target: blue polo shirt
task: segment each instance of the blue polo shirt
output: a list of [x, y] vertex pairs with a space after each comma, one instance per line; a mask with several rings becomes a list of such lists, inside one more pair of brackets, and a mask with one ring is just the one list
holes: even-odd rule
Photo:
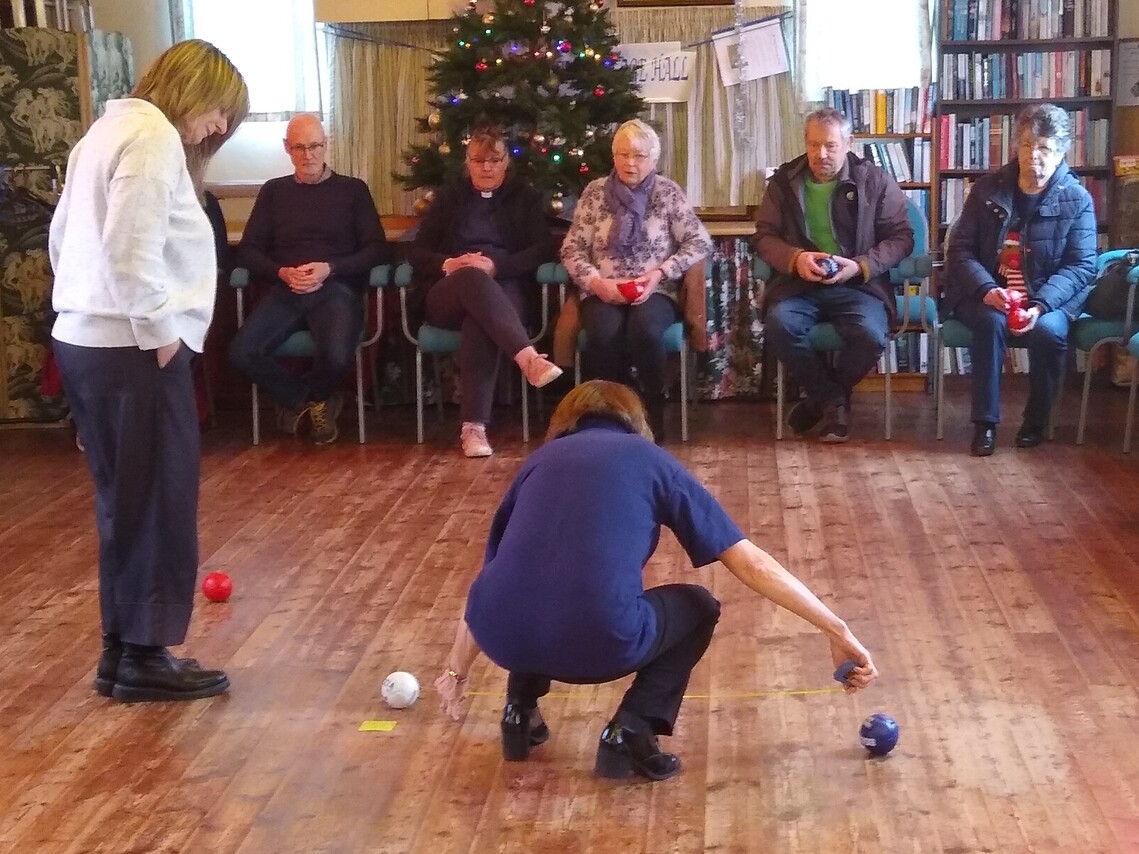
[[658, 545], [661, 524], [671, 529], [695, 566], [711, 564], [724, 551], [745, 537], [705, 488], [667, 452], [611, 420], [592, 418], [582, 420], [582, 430], [547, 443], [526, 460], [493, 519], [484, 565], [469, 592], [465, 618], [476, 641], [488, 658], [507, 670], [542, 674], [569, 681], [605, 680], [633, 670], [649, 653], [657, 632], [656, 612], [644, 598], [643, 568]]

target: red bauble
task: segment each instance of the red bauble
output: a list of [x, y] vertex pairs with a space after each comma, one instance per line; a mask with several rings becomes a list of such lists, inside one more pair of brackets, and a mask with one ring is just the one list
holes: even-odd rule
[[598, 97], [603, 96], [606, 92], [605, 88], [599, 86], [594, 89], [593, 94]]
[[480, 72], [487, 70], [488, 65], [485, 61], [480, 59], [475, 65], [475, 69]]
[[202, 591], [206, 598], [213, 602], [226, 602], [233, 593], [233, 584], [228, 574], [218, 571], [209, 573], [202, 581]]

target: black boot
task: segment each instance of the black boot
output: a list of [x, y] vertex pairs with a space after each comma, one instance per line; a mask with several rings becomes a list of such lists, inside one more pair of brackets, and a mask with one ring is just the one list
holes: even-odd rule
[[667, 779], [680, 771], [682, 761], [675, 755], [661, 751], [655, 736], [647, 723], [640, 723], [631, 726], [630, 715], [620, 711], [602, 732], [595, 762], [595, 774], [602, 777], [620, 779], [627, 778], [634, 772], [653, 780]]
[[112, 697], [124, 702], [136, 702], [197, 699], [213, 696], [225, 692], [229, 686], [229, 679], [223, 671], [202, 669], [195, 660], [175, 658], [165, 647], [139, 645], [124, 643], [112, 691]]
[[520, 704], [508, 702], [504, 708], [501, 727], [503, 752], [504, 759], [508, 761], [523, 761], [527, 759], [531, 748], [545, 743], [550, 737], [549, 728], [542, 719], [536, 706], [530, 709], [524, 709]]
[[122, 645], [118, 634], [104, 633], [102, 637], [103, 647], [97, 666], [96, 675], [93, 686], [96, 693], [105, 697], [111, 697], [116, 674], [122, 653]]

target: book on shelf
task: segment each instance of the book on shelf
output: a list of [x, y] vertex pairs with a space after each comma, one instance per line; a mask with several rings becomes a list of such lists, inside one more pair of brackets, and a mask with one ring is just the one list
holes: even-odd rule
[[[1015, 116], [1007, 113], [988, 115], [964, 115], [954, 111], [939, 115], [939, 137], [940, 143], [938, 163], [940, 170], [980, 170], [987, 171], [998, 168], [1012, 158], [1016, 148], [1015, 131]], [[1070, 124], [1072, 145], [1067, 155], [1069, 165], [1076, 168], [1105, 168], [1109, 165], [1110, 137], [1110, 120], [1106, 118], [1091, 118], [1087, 108], [1067, 111]]]
[[947, 15], [946, 19], [948, 39], [956, 41], [989, 41], [1072, 38], [1105, 38], [1110, 36], [1110, 0], [946, 0]]
[[932, 126], [933, 104], [936, 93], [936, 83], [925, 87], [916, 86], [893, 89], [868, 89], [854, 90], [823, 87], [823, 103], [842, 113], [851, 121], [853, 133], [861, 135], [888, 134], [928, 134]]
[[943, 101], [987, 99], [1004, 100], [1106, 97], [1111, 94], [1111, 50], [1106, 48], [1090, 48], [1009, 52], [955, 51], [948, 44], [943, 50], [938, 94]]

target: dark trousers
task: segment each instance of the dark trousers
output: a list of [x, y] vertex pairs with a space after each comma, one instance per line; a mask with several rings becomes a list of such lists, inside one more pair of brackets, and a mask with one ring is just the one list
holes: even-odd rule
[[671, 735], [692, 670], [708, 648], [720, 615], [720, 603], [703, 586], [688, 584], [669, 584], [645, 590], [645, 598], [652, 604], [657, 617], [657, 634], [652, 648], [643, 661], [631, 670], [589, 682], [550, 675], [511, 672], [508, 676], [507, 700], [526, 709], [535, 707], [539, 699], [549, 692], [552, 680], [581, 684], [599, 684], [621, 678], [634, 671], [637, 675], [619, 705], [618, 712], [629, 712], [646, 721], [657, 735]]
[[[875, 365], [884, 348], [888, 334], [886, 307], [878, 298], [854, 288], [838, 285], [815, 287], [810, 292], [786, 298], [772, 305], [767, 311], [764, 331], [766, 340], [792, 379], [801, 386], [810, 400], [819, 405], [847, 402], [852, 389]], [[832, 322], [844, 345], [831, 367], [825, 354], [812, 350], [808, 337], [809, 329], [822, 322]]]
[[[353, 363], [363, 328], [362, 297], [353, 286], [331, 277], [316, 292], [296, 295], [282, 283], [276, 283], [258, 304], [237, 332], [229, 347], [229, 357], [233, 365], [284, 408], [301, 410], [307, 403], [328, 400], [342, 382], [346, 371]], [[316, 347], [316, 354], [308, 371], [299, 377], [288, 371], [272, 353], [294, 333], [307, 329], [312, 334]]]
[[580, 311], [582, 327], [587, 332], [587, 348], [583, 354], [586, 377], [630, 384], [630, 367], [635, 368], [643, 393], [647, 399], [659, 398], [665, 390], [666, 353], [663, 341], [664, 331], [681, 317], [675, 301], [658, 292], [639, 305], [612, 305], [592, 296], [582, 299]]
[[490, 422], [501, 354], [512, 358], [531, 344], [522, 320], [527, 315], [526, 294], [521, 282], [514, 280], [498, 281], [475, 267], [463, 267], [431, 285], [426, 298], [426, 319], [431, 325], [461, 332], [459, 356], [460, 384], [460, 413], [462, 421], [486, 424]]
[[1019, 337], [1008, 331], [1006, 315], [978, 301], [966, 301], [955, 307], [954, 316], [970, 329], [972, 336], [970, 351], [971, 371], [971, 421], [995, 424], [1000, 422], [1000, 382], [1007, 348], [1015, 341], [1027, 347], [1029, 354], [1029, 394], [1023, 416], [1024, 422], [1036, 430], [1047, 426], [1063, 374], [1070, 323], [1068, 316], [1062, 311], [1050, 311], [1040, 316], [1032, 330]]
[[103, 632], [135, 644], [168, 646], [183, 643], [191, 615], [198, 563], [197, 521], [200, 445], [189, 348], [183, 345], [165, 369], [158, 368], [155, 352], [129, 348], [86, 348], [55, 341], [53, 347], [71, 410], [95, 486], [96, 523], [100, 541], [99, 588]]

